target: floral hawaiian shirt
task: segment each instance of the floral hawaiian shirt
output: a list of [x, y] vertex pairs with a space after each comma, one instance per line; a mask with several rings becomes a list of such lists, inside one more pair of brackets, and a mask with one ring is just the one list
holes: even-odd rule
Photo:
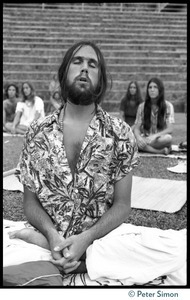
[[118, 118], [111, 116], [98, 105], [97, 111], [88, 128], [81, 150], [80, 156], [77, 163], [74, 176], [73, 177], [69, 166], [63, 141], [63, 136], [58, 119], [60, 113], [60, 109], [41, 120], [34, 121], [25, 135], [25, 139], [17, 170], [17, 175], [21, 183], [25, 185], [28, 189], [36, 194], [44, 209], [51, 218], [58, 232], [65, 237], [79, 233], [91, 227], [111, 206], [113, 202], [114, 184], [132, 170], [138, 163], [139, 159], [136, 141], [131, 129], [127, 124]]

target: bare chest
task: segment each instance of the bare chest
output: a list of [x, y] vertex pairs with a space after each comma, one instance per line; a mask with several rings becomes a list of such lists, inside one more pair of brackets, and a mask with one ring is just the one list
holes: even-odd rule
[[83, 125], [79, 127], [78, 128], [74, 126], [72, 127], [68, 126], [64, 126], [64, 130], [63, 131], [64, 135], [64, 139], [63, 141], [66, 152], [67, 159], [72, 173], [73, 175], [79, 158], [83, 142], [87, 131], [88, 125]]

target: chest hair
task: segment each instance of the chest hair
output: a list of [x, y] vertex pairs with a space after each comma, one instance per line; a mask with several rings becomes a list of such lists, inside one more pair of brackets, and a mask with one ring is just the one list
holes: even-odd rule
[[74, 174], [75, 169], [79, 158], [83, 142], [86, 134], [87, 128], [89, 126], [84, 126], [77, 129], [75, 128], [67, 128], [65, 125], [64, 132], [64, 140], [63, 142], [65, 147], [67, 158], [72, 174]]

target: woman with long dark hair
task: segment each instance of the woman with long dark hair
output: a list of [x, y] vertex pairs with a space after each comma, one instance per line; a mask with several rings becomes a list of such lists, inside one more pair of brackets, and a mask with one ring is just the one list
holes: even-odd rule
[[157, 153], [169, 154], [171, 146], [172, 141], [173, 123], [175, 122], [174, 117], [174, 110], [173, 106], [169, 101], [165, 100], [164, 93], [164, 87], [163, 82], [157, 78], [153, 78], [148, 81], [145, 102], [139, 105], [136, 118], [134, 129], [134, 133], [136, 137], [138, 145], [139, 150], [146, 152]]
[[54, 112], [56, 110], [61, 106], [62, 99], [61, 98], [60, 89], [60, 85], [58, 79], [57, 74], [54, 74], [49, 86], [50, 100], [50, 104], [48, 113], [50, 114]]
[[131, 81], [128, 86], [127, 91], [125, 95], [121, 100], [120, 107], [120, 115], [121, 117], [128, 125], [133, 126], [136, 118], [137, 109], [139, 105], [139, 104], [143, 102], [139, 85], [138, 85], [137, 81]]
[[15, 83], [11, 83], [7, 85], [5, 89], [5, 100], [3, 100], [3, 131], [9, 132], [10, 130], [10, 126], [11, 126], [15, 116], [16, 106], [19, 100], [19, 91], [18, 87]]
[[22, 84], [21, 91], [23, 97], [22, 101], [18, 101], [16, 108], [16, 112], [14, 120], [10, 130], [13, 134], [17, 133], [20, 134], [24, 134], [32, 122], [37, 119], [45, 116], [44, 108], [44, 104], [43, 100], [39, 97], [35, 95], [35, 90], [32, 84], [31, 83], [26, 81]]

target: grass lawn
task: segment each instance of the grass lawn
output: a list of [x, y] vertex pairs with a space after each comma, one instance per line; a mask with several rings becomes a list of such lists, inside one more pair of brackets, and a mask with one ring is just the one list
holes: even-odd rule
[[[147, 210], [133, 209], [132, 210], [128, 221], [133, 224], [137, 225], [160, 228], [163, 229], [174, 229], [178, 230], [186, 227], [186, 218], [187, 206], [185, 204], [180, 211], [172, 214], [161, 212]], [[173, 173], [167, 170], [168, 167], [175, 166], [178, 162], [176, 158], [147, 157], [141, 157], [140, 165], [134, 170], [134, 175], [149, 178], [158, 178], [174, 180], [186, 180], [186, 174], [179, 174]], [[22, 203], [23, 194], [20, 192], [3, 191], [3, 218], [11, 220], [25, 220]], [[6, 171], [15, 168], [18, 162], [20, 152], [22, 148], [23, 138], [21, 137], [3, 137], [3, 171]], [[173, 137], [173, 144], [178, 144], [183, 141], [186, 141], [187, 128], [186, 121], [186, 114], [182, 113], [175, 113], [175, 121]]]

